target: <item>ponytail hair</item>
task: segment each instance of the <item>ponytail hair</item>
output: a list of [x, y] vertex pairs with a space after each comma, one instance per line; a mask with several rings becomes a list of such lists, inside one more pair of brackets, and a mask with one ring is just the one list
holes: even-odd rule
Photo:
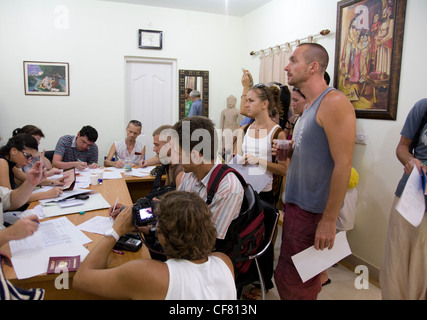
[[280, 98], [281, 94], [280, 87], [273, 83], [269, 83], [267, 86], [261, 83], [256, 85], [248, 90], [255, 90], [258, 97], [260, 99], [263, 101], [267, 100], [269, 103], [268, 108], [269, 116], [273, 117], [275, 112], [280, 114], [283, 112], [281, 103]]
[[7, 144], [0, 148], [0, 156], [4, 157], [9, 154], [9, 153], [12, 148], [16, 148], [19, 151], [24, 151], [22, 150], [26, 148], [38, 150], [38, 143], [36, 139], [31, 135], [27, 133], [19, 133], [21, 134], [17, 134], [8, 140]]
[[44, 138], [45, 137], [41, 129], [33, 125], [25, 125], [24, 127], [15, 129], [12, 134], [12, 136], [17, 136], [15, 135], [25, 133], [35, 136], [33, 135], [39, 136], [42, 138]]

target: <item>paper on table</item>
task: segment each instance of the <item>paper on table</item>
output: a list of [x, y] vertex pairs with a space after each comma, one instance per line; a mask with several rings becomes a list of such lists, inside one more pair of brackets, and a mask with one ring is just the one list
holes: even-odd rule
[[149, 173], [155, 168], [157, 167], [155, 166], [147, 166], [147, 167], [135, 169], [141, 172], [148, 173]]
[[396, 206], [396, 210], [410, 223], [415, 227], [419, 226], [423, 218], [425, 211], [425, 198], [423, 190], [422, 178], [417, 168], [415, 166], [408, 179], [404, 189], [400, 198]]
[[43, 219], [43, 210], [41, 205], [40, 204], [38, 205], [32, 209], [27, 210], [23, 211], [11, 211], [5, 212], [3, 213], [4, 221], [10, 224], [14, 224], [19, 219], [33, 215], [37, 215], [39, 219]]
[[131, 175], [137, 177], [141, 177], [150, 176], [150, 173], [143, 172], [132, 170]]
[[95, 216], [95, 217], [77, 226], [78, 229], [82, 231], [90, 232], [104, 235], [106, 231], [112, 228], [114, 221], [107, 217], [99, 216]]
[[270, 177], [266, 173], [266, 171], [258, 166], [254, 165], [243, 165], [244, 161], [242, 156], [237, 155], [227, 164], [233, 168], [241, 174], [247, 183], [251, 185], [253, 189], [258, 192], [261, 192], [270, 181]]
[[82, 245], [93, 241], [79, 230], [65, 217], [62, 218], [41, 222], [39, 228], [32, 236], [19, 240], [14, 240], [9, 242], [14, 268], [18, 278], [19, 279], [31, 277], [47, 271], [47, 264], [50, 256], [71, 256], [80, 255], [82, 261], [88, 252]]
[[121, 173], [118, 171], [104, 171], [103, 174], [103, 178], [104, 180], [111, 179], [121, 179], [122, 177]]
[[313, 246], [293, 256], [292, 255], [292, 260], [303, 282], [305, 282], [328, 268], [352, 253], [346, 238], [346, 231], [336, 233], [333, 249], [316, 250]]
[[14, 268], [16, 274], [18, 279], [24, 279], [39, 275], [47, 272], [49, 259], [50, 257], [63, 256], [80, 256], [80, 261], [83, 261], [89, 252], [85, 247], [80, 244], [72, 243], [67, 245], [50, 247], [40, 251], [33, 252], [29, 254], [12, 257], [12, 261]]

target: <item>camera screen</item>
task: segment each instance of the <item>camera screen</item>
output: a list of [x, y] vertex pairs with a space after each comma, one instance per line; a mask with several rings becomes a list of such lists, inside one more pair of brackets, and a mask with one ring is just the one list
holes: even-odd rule
[[140, 218], [142, 221], [148, 218], [151, 218], [153, 216], [152, 209], [153, 208], [144, 208], [139, 210]]

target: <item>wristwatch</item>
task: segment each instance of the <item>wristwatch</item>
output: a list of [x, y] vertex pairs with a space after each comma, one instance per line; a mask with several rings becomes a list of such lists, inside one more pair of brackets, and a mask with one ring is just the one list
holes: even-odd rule
[[116, 241], [118, 241], [120, 237], [119, 236], [116, 231], [112, 228], [108, 230], [107, 230], [104, 235], [107, 237], [114, 237]]

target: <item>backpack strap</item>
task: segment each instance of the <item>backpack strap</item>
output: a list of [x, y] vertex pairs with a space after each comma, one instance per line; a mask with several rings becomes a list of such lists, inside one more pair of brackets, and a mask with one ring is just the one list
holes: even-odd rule
[[424, 127], [427, 122], [427, 109], [424, 114], [420, 124], [415, 135], [410, 147], [410, 153], [414, 153], [414, 150], [417, 145], [418, 144], [421, 133]]
[[166, 169], [169, 165], [170, 164], [165, 165], [164, 163], [159, 169], [156, 174], [156, 176], [155, 180], [153, 184], [153, 190], [161, 186], [161, 180], [162, 176], [164, 173]]
[[222, 180], [224, 176], [230, 172], [232, 172], [236, 175], [243, 187], [247, 186], [247, 184], [243, 177], [234, 169], [224, 164], [220, 164], [222, 165], [217, 165], [213, 171], [208, 182], [207, 189], [207, 198], [206, 202], [209, 206], [210, 205], [217, 190], [219, 185]]

